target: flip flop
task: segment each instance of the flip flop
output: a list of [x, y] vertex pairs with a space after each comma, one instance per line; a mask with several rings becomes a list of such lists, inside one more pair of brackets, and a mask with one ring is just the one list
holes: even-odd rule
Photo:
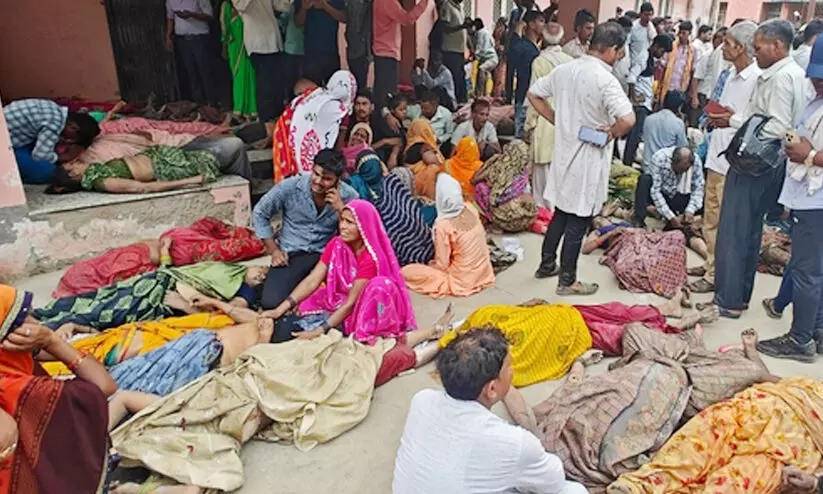
[[550, 270], [546, 271], [541, 267], [536, 271], [534, 275], [536, 279], [543, 279], [558, 276], [560, 271], [559, 265], [555, 263]]
[[724, 318], [731, 319], [738, 319], [742, 316], [741, 312], [737, 312], [726, 309], [718, 306], [718, 308], [719, 316]]
[[556, 294], [561, 296], [582, 295], [591, 295], [596, 293], [599, 289], [599, 285], [595, 283], [591, 283], [579, 282], [582, 287], [581, 289], [574, 288], [574, 285], [570, 286], [558, 286], [556, 290]]
[[715, 291], [715, 285], [703, 278], [702, 278], [693, 282], [688, 285], [690, 290], [695, 293], [710, 293]]

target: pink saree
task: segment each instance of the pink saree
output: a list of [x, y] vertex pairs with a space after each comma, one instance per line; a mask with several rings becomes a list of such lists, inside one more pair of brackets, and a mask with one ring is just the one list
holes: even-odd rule
[[[378, 213], [372, 204], [363, 200], [353, 200], [346, 206], [353, 214], [366, 248], [378, 268], [376, 277], [370, 279], [360, 295], [352, 312], [344, 321], [342, 329], [345, 335], [353, 335], [356, 340], [372, 345], [378, 337], [401, 338], [406, 332], [417, 328], [410, 296], [395, 255]], [[332, 254], [327, 270], [326, 283], [300, 304], [298, 312], [302, 315], [332, 313], [345, 302], [357, 275], [357, 262], [355, 252], [338, 235], [329, 243]]]

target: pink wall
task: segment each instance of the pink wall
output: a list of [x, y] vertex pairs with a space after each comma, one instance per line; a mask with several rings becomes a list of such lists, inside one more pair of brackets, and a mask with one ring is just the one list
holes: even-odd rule
[[[19, 206], [26, 204], [25, 194], [12, 150], [6, 122], [2, 111], [0, 111], [0, 208]], [[0, 101], [0, 108], [2, 108], [2, 101]]]
[[725, 22], [725, 26], [730, 26], [733, 21], [738, 18], [748, 19], [754, 21], [760, 21], [761, 15], [763, 0], [728, 0], [728, 7]]
[[104, 6], [100, 0], [36, 0], [32, 1], [0, 1], [0, 68], [0, 89], [7, 100], [29, 97], [79, 96], [97, 100], [107, 100], [117, 98], [118, 84]]

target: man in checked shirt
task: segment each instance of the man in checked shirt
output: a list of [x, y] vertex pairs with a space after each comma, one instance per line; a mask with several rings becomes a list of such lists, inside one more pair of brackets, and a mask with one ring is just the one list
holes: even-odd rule
[[3, 110], [18, 167], [23, 182], [33, 184], [47, 184], [58, 163], [64, 163], [74, 159], [90, 146], [93, 140], [99, 133], [98, 123], [89, 114], [72, 112], [50, 100], [36, 99], [24, 99], [4, 105]]

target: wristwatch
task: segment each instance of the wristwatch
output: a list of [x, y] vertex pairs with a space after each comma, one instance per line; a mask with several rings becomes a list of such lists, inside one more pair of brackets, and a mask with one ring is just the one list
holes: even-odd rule
[[814, 165], [814, 160], [817, 154], [816, 150], [812, 149], [809, 153], [804, 162], [805, 166], [809, 167], [813, 167]]

